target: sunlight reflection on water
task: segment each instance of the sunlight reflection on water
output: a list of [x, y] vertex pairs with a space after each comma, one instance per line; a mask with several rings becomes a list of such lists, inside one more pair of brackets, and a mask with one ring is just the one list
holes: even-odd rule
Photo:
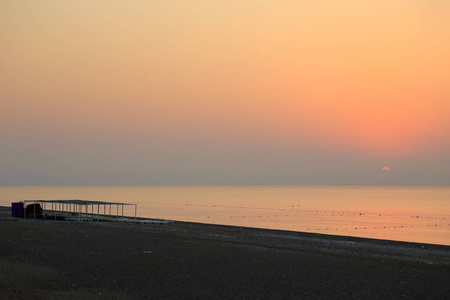
[[[138, 203], [138, 217], [144, 217], [218, 224], [298, 231], [427, 243], [450, 245], [450, 187], [277, 187], [202, 186], [197, 187], [176, 186], [172, 187], [138, 186], [67, 186], [49, 187], [29, 186], [27, 187], [0, 187], [1, 206], [27, 199], [78, 199]], [[130, 215], [134, 215], [134, 211], [124, 213]]]

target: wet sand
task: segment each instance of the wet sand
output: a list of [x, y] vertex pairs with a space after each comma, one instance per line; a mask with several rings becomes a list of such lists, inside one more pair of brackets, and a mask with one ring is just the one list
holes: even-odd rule
[[243, 299], [395, 299], [404, 298], [427, 299], [445, 299], [450, 297], [450, 246], [444, 246], [303, 233], [179, 222], [164, 225], [102, 222], [77, 222], [31, 219], [14, 219], [10, 217], [10, 208], [3, 206], [0, 210], [0, 299], [52, 299], [64, 297], [70, 299]]

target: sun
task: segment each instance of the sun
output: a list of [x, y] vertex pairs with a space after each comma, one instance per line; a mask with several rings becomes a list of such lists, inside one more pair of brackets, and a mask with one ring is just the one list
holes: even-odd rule
[[391, 170], [390, 169], [389, 167], [383, 167], [382, 170], [387, 171]]

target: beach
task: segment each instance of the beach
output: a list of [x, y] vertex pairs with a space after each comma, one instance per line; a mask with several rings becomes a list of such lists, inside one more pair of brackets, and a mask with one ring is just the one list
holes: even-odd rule
[[11, 207], [1, 207], [0, 215], [0, 298], [5, 299], [53, 299], [63, 297], [67, 299], [258, 299], [393, 299], [406, 298], [429, 299], [443, 299], [450, 297], [450, 246], [400, 242], [296, 232], [182, 222], [172, 222], [168, 224], [147, 224], [104, 222], [82, 222], [11, 218]]

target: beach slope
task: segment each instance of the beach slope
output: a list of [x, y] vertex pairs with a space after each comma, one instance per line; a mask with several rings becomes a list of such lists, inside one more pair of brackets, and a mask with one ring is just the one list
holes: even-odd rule
[[450, 247], [292, 232], [178, 222], [164, 225], [103, 222], [77, 222], [25, 219], [14, 219], [10, 217], [10, 208], [2, 207], [0, 213], [0, 299], [53, 299], [63, 297], [67, 299], [165, 299], [169, 298], [206, 299], [216, 298], [293, 299], [321, 298], [326, 299], [396, 299], [401, 298], [444, 299], [450, 297]]

